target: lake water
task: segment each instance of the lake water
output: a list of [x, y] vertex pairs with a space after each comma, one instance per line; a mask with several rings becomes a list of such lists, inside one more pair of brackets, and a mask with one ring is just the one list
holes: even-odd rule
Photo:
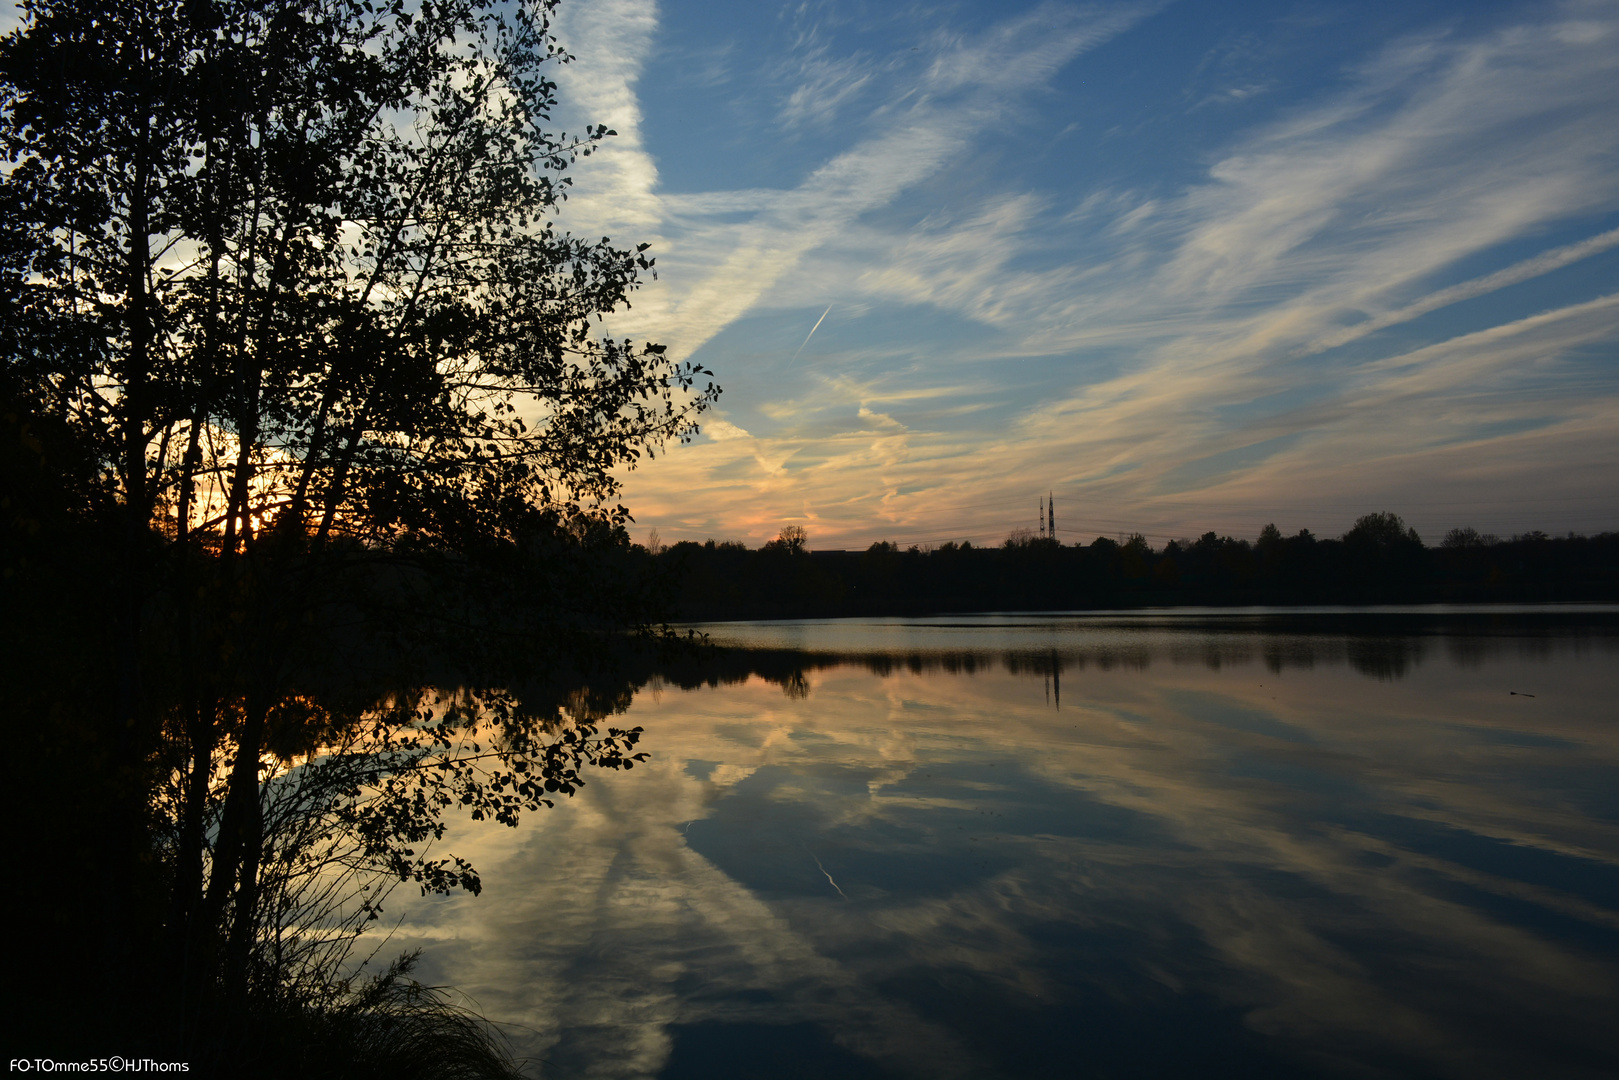
[[625, 720], [644, 726], [649, 762], [629, 773], [592, 775], [581, 794], [513, 829], [458, 824], [446, 846], [480, 866], [483, 896], [395, 900], [390, 912], [404, 920], [387, 949], [423, 947], [422, 977], [463, 989], [544, 1077], [1555, 1077], [1619, 1076], [1619, 620], [1612, 609], [1308, 613], [1206, 612], [737, 624], [708, 627], [716, 639], [774, 650], [755, 676], [685, 691], [658, 679], [639, 690]]

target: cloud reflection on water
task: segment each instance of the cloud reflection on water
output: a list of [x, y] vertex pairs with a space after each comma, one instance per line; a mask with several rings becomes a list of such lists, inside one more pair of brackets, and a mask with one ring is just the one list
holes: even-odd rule
[[[1230, 1074], [1599, 1075], [1616, 1063], [1601, 1033], [1619, 998], [1619, 803], [1614, 794], [1616, 638], [1287, 637], [1181, 634], [1058, 652], [918, 651], [884, 659], [808, 658], [795, 673], [684, 691], [656, 681], [639, 694], [627, 718], [646, 727], [647, 768], [593, 779], [577, 798], [515, 831], [463, 827], [451, 841], [484, 871], [483, 897], [410, 903], [396, 944], [425, 944], [428, 972], [470, 993], [551, 1076], [686, 1076], [704, 1050], [758, 1036], [826, 1069], [907, 1076]], [[1061, 678], [1061, 708], [1049, 698], [1053, 672]]]

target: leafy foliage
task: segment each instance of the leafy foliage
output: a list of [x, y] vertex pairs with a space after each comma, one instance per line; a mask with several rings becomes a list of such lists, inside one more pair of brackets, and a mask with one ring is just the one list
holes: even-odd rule
[[594, 338], [593, 318], [620, 305], [651, 261], [644, 252], [559, 234], [547, 218], [567, 192], [566, 167], [610, 134], [599, 126], [569, 138], [543, 129], [555, 94], [543, 66], [562, 58], [547, 32], [546, 7], [457, 0], [412, 8], [345, 1], [99, 5], [42, 0], [27, 6], [28, 22], [0, 46], [6, 105], [0, 140], [11, 168], [0, 195], [0, 271], [12, 393], [74, 426], [96, 451], [131, 512], [185, 536], [199, 531], [228, 545], [269, 522], [385, 542], [406, 535], [447, 543], [506, 528], [527, 505], [610, 499], [618, 487], [612, 473], [664, 439], [684, 437], [715, 387], [695, 388], [705, 371], [669, 361], [662, 347]]
[[[496, 692], [517, 654], [562, 670], [645, 616], [617, 502], [621, 470], [690, 433], [718, 391], [701, 368], [672, 360], [661, 346], [601, 338], [598, 327], [654, 268], [645, 248], [571, 236], [554, 225], [572, 164], [613, 134], [599, 125], [571, 135], [547, 130], [556, 94], [547, 66], [568, 61], [548, 31], [553, 0], [127, 0], [28, 0], [20, 27], [0, 41], [0, 344], [6, 476], [20, 481], [5, 509], [7, 573], [70, 575], [33, 536], [89, 537], [76, 567], [101, 573], [107, 676], [83, 742], [101, 747], [109, 839], [99, 857], [118, 882], [137, 861], [166, 886], [164, 970], [182, 1046], [243, 1020], [251, 1000], [335, 1001], [343, 958], [393, 882], [477, 890], [476, 869], [430, 849], [451, 807], [507, 824], [577, 788], [587, 767], [630, 768], [639, 732], [602, 726], [620, 704], [571, 700], [551, 687]], [[103, 904], [107, 941], [132, 941], [145, 903], [120, 884]]]

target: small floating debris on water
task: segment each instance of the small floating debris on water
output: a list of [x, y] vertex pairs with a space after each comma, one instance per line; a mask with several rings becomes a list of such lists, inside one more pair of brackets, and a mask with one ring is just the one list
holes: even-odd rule
[[1531, 698], [1533, 698], [1537, 695], [1513, 691], [1509, 691], [1509, 696], [1521, 696]]

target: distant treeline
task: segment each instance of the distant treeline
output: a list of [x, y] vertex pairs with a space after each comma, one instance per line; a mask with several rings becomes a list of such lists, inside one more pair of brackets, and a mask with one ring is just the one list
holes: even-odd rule
[[1504, 538], [1456, 528], [1431, 548], [1393, 512], [1364, 515], [1342, 538], [1319, 538], [1306, 530], [1286, 537], [1271, 524], [1252, 542], [1210, 532], [1193, 541], [1171, 542], [1156, 551], [1139, 533], [1121, 542], [1106, 538], [1070, 547], [1052, 539], [1015, 534], [997, 548], [950, 543], [927, 549], [878, 542], [864, 551], [811, 551], [802, 530], [794, 527], [756, 551], [736, 542], [678, 543], [658, 554], [677, 618], [693, 620], [841, 616], [1008, 610], [1067, 610], [1166, 605], [1333, 604], [1619, 600], [1619, 533], [1554, 537], [1538, 532]]

